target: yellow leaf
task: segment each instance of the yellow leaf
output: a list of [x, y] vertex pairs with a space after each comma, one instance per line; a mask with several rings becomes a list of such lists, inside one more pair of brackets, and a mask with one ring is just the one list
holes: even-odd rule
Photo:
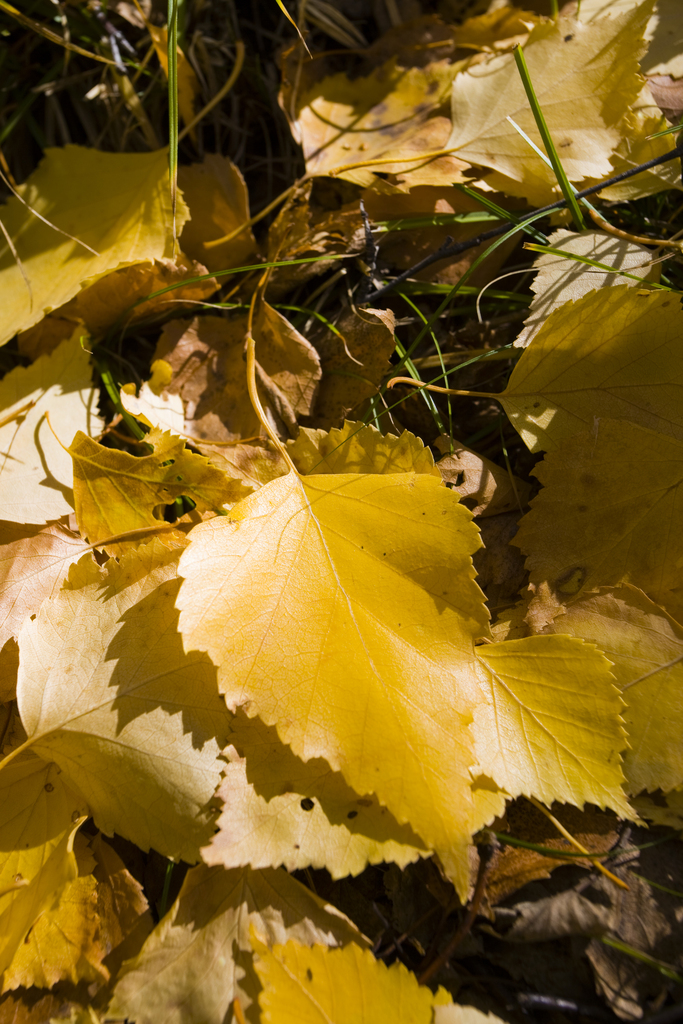
[[[610, 156], [621, 140], [620, 122], [642, 87], [642, 80], [638, 73], [638, 57], [645, 50], [642, 35], [653, 4], [646, 2], [631, 12], [587, 26], [573, 18], [561, 18], [534, 26], [523, 49], [535, 93], [568, 178], [573, 182], [608, 177], [612, 172]], [[515, 194], [522, 194], [533, 204], [542, 205], [555, 199], [558, 186], [553, 172], [506, 119], [509, 115], [543, 152], [542, 142], [513, 55], [506, 54], [472, 66], [455, 77], [452, 90], [452, 132], [446, 147], [455, 147], [455, 156], [478, 166], [489, 167], [519, 184]]]
[[234, 721], [230, 747], [224, 753], [229, 763], [216, 795], [223, 801], [224, 808], [217, 822], [218, 831], [202, 852], [203, 862], [232, 868], [247, 865], [256, 868], [285, 866], [289, 872], [307, 867], [325, 868], [334, 879], [360, 873], [368, 864], [395, 863], [401, 867], [431, 853], [407, 825], [399, 825], [387, 809], [379, 804], [376, 798], [359, 797], [323, 758], [315, 758], [304, 763], [279, 741], [275, 728], [265, 726], [260, 719], [237, 715]]
[[278, 728], [278, 735], [303, 761], [323, 756], [359, 795], [375, 793], [400, 824], [407, 822], [438, 854], [462, 893], [467, 891], [467, 847], [472, 803], [469, 776], [472, 754], [467, 726], [470, 711], [462, 700], [473, 669], [473, 640], [489, 631], [482, 593], [474, 582], [471, 555], [481, 543], [470, 515], [434, 475], [410, 473], [378, 475], [313, 475], [302, 478], [292, 473], [268, 484], [235, 506], [228, 517], [195, 526], [180, 571], [185, 578], [180, 592], [181, 626], [186, 649], [206, 650], [219, 669], [219, 685], [231, 710], [240, 706]]
[[532, 795], [549, 805], [556, 800], [581, 807], [587, 802], [613, 809], [623, 817], [633, 816], [621, 789], [623, 778], [619, 753], [626, 745], [626, 735], [619, 715], [623, 705], [610, 670], [610, 662], [592, 645], [569, 636], [533, 637], [477, 647], [478, 660], [485, 668], [480, 680], [487, 699], [475, 709], [473, 726], [480, 770], [491, 778], [512, 797]]
[[376, 474], [408, 473], [412, 472], [440, 477], [432, 455], [420, 439], [408, 431], [403, 431], [400, 436], [389, 434], [383, 435], [374, 427], [358, 422], [345, 421], [343, 428], [334, 428], [329, 431], [301, 428], [297, 439], [288, 443], [288, 452], [299, 472], [304, 475], [313, 474], [319, 475], [331, 473]]
[[629, 747], [625, 750], [623, 767], [630, 794], [660, 789], [666, 792], [683, 784], [683, 753], [680, 740], [683, 729], [683, 719], [680, 696], [683, 685], [683, 628], [638, 589], [628, 585], [622, 585], [614, 589], [583, 597], [566, 608], [545, 631], [577, 636], [596, 644], [613, 663], [612, 670], [626, 707], [622, 713], [628, 734]]
[[109, 971], [102, 961], [139, 924], [142, 914], [147, 918], [149, 932], [152, 926], [142, 888], [129, 873], [116, 853], [104, 843], [98, 833], [90, 848], [80, 834], [74, 847], [79, 875], [64, 888], [58, 905], [42, 914], [25, 940], [18, 949], [4, 977], [4, 990], [25, 987], [50, 988], [62, 979], [70, 981], [75, 985], [84, 981], [101, 985], [109, 979]]
[[593, 426], [595, 418], [625, 419], [673, 438], [683, 439], [683, 405], [680, 398], [683, 381], [683, 351], [679, 342], [683, 329], [683, 314], [677, 296], [664, 292], [647, 292], [623, 286], [593, 292], [553, 312], [520, 358], [501, 397], [505, 411], [531, 451], [553, 451], [566, 439]]
[[73, 851], [74, 834], [88, 811], [83, 797], [71, 787], [56, 764], [47, 762], [27, 750], [0, 770], [0, 965], [0, 972], [4, 972], [36, 919], [58, 901], [63, 889], [78, 874]]
[[[612, 157], [613, 174], [619, 174], [667, 153], [672, 149], [672, 136], [662, 136], [652, 139], [648, 137], [670, 126], [655, 103], [646, 85], [643, 91], [651, 106], [630, 111], [625, 117], [622, 130], [623, 138]], [[603, 189], [599, 194], [601, 199], [613, 202], [623, 202], [671, 189], [681, 189], [681, 160], [677, 158], [635, 175], [631, 178]]]
[[639, 814], [646, 819], [656, 824], [683, 831], [683, 789], [677, 789], [665, 795], [663, 803], [661, 797], [655, 798], [642, 794], [633, 800], [634, 807]]
[[[683, 74], [683, 20], [681, 8], [678, 0], [657, 0], [655, 11], [649, 19], [645, 33], [648, 49], [641, 61], [643, 72], [649, 74], [669, 75], [679, 79]], [[576, 16], [586, 23], [591, 23], [606, 16], [613, 16], [635, 9], [642, 0], [582, 0]]]
[[367, 944], [363, 937], [347, 918], [283, 871], [226, 870], [202, 865], [188, 872], [175, 904], [147, 940], [137, 959], [127, 962], [119, 977], [108, 1012], [108, 1017], [134, 1019], [137, 1024], [186, 1024], [191, 1021], [206, 1024], [222, 1024], [229, 1018], [232, 1001], [237, 997], [249, 1020], [255, 1019], [249, 1007], [256, 1004], [260, 984], [254, 969], [250, 935], [250, 923], [269, 943], [284, 942], [291, 938], [310, 943], [317, 942], [332, 946], [349, 943]]
[[[0, 344], [39, 321], [48, 312], [63, 305], [87, 284], [124, 265], [172, 256], [171, 200], [168, 185], [167, 155], [165, 149], [147, 153], [108, 153], [71, 145], [62, 149], [48, 149], [42, 163], [19, 190], [25, 203], [57, 227], [79, 239], [74, 242], [40, 220], [13, 196], [0, 212], [3, 225], [13, 239], [32, 288], [30, 296], [20, 270], [6, 244], [0, 264], [0, 298], [4, 312]], [[179, 231], [187, 218], [186, 206], [179, 198], [177, 216]]]
[[231, 234], [248, 221], [250, 217], [247, 188], [241, 173], [228, 157], [217, 154], [207, 154], [202, 163], [179, 166], [178, 171], [178, 185], [190, 210], [191, 218], [185, 225], [180, 240], [181, 249], [212, 272], [253, 263], [257, 247], [251, 228], [247, 227], [233, 238], [216, 246], [207, 246], [206, 243]]
[[453, 1002], [442, 987], [435, 995], [428, 987], [419, 985], [415, 975], [399, 962], [388, 966], [375, 958], [371, 952], [352, 944], [340, 949], [329, 949], [322, 945], [305, 946], [294, 940], [269, 948], [258, 936], [254, 927], [252, 943], [256, 954], [255, 966], [263, 987], [259, 1000], [263, 1024], [372, 1024], [391, 1021], [397, 1024], [433, 1024], [435, 1006]]
[[[544, 253], [535, 258], [534, 268], [537, 272], [531, 287], [534, 296], [524, 328], [515, 341], [515, 347], [526, 347], [537, 333], [552, 312], [568, 301], [575, 301], [592, 291], [622, 285], [633, 288], [638, 286], [638, 281], [627, 279], [618, 273], [603, 272], [570, 258]], [[579, 234], [560, 228], [547, 238], [549, 245], [562, 250], [586, 257], [616, 269], [623, 269], [641, 279], [659, 281], [661, 267], [652, 264], [652, 252], [644, 247], [618, 238], [601, 231], [585, 231]]]
[[62, 439], [69, 439], [77, 429], [96, 434], [101, 428], [101, 421], [95, 412], [97, 395], [92, 386], [89, 356], [79, 343], [80, 330], [76, 330], [72, 340], [62, 342], [52, 354], [41, 356], [28, 368], [18, 367], [6, 374], [0, 385], [0, 518], [11, 522], [41, 524], [71, 513], [73, 500], [73, 472], [71, 460], [51, 431]]
[[[644, 590], [653, 600], [665, 603], [668, 591], [680, 585], [680, 567], [683, 556], [683, 503], [680, 492], [683, 481], [683, 443], [629, 422], [599, 419], [593, 431], [570, 439], [556, 452], [550, 453], [534, 472], [545, 486], [532, 502], [532, 510], [523, 519], [513, 543], [525, 552], [533, 586], [547, 585], [560, 603], [569, 601], [583, 591], [627, 581]], [[643, 336], [643, 348], [650, 338]]]
[[[194, 440], [193, 445], [228, 476], [241, 481], [247, 491], [256, 490], [264, 484], [288, 472], [288, 467], [280, 453], [267, 447], [245, 444], [214, 445]], [[269, 443], [261, 440], [261, 445]]]
[[120, 395], [123, 408], [142, 423], [149, 427], [154, 427], [172, 434], [179, 435], [184, 433], [184, 404], [179, 395], [163, 391], [156, 395], [149, 382], [144, 381], [137, 396], [134, 384], [126, 385], [121, 389]]
[[227, 740], [228, 715], [216, 691], [215, 670], [204, 654], [185, 655], [176, 629], [177, 549], [170, 551], [156, 540], [100, 570], [88, 555], [71, 570], [70, 586], [45, 604], [35, 620], [26, 624], [20, 635], [21, 664], [17, 700], [29, 747], [58, 764], [64, 775], [86, 798], [98, 826], [108, 835], [115, 831], [147, 851], [152, 846], [165, 856], [193, 861], [212, 833], [211, 817], [206, 808], [220, 777], [219, 751]]
[[[126, 452], [104, 447], [79, 431], [68, 451], [73, 459], [75, 509], [80, 532], [93, 544], [120, 533], [160, 525], [153, 513], [155, 506], [172, 503], [180, 495], [190, 496], [200, 510], [220, 508], [225, 502], [238, 500], [244, 489], [238, 481], [228, 479], [206, 459], [189, 451], [183, 439], [158, 431], [146, 435], [155, 452], [137, 458]], [[104, 546], [111, 553], [120, 553], [135, 545], [135, 540]]]
[[83, 541], [60, 523], [51, 523], [42, 528], [18, 526], [12, 523], [0, 522], [0, 649], [9, 638], [17, 635], [26, 618], [38, 611], [44, 599], [56, 593], [69, 568], [83, 553]]

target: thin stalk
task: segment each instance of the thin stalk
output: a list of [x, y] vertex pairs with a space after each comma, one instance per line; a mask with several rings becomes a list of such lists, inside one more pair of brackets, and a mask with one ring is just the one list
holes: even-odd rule
[[168, 68], [169, 147], [169, 174], [172, 208], [173, 242], [174, 256], [178, 250], [176, 220], [179, 128], [178, 83], [177, 48], [178, 44], [178, 0], [168, 0], [167, 52]]

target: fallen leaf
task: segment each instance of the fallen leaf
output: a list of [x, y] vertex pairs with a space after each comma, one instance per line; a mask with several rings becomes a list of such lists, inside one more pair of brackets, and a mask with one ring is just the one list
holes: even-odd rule
[[661, 789], [666, 792], [683, 784], [683, 753], [680, 742], [683, 725], [679, 695], [683, 685], [683, 628], [637, 588], [623, 584], [617, 588], [583, 596], [558, 615], [546, 632], [568, 634], [595, 643], [613, 664], [612, 671], [626, 706], [622, 713], [630, 744], [623, 755], [628, 794]]
[[407, 431], [398, 436], [391, 434], [382, 434], [375, 427], [358, 422], [345, 421], [342, 428], [334, 428], [328, 431], [301, 428], [297, 440], [288, 442], [288, 453], [298, 471], [303, 475], [314, 474], [318, 475], [331, 473], [342, 474], [415, 473], [431, 475], [440, 478], [441, 474], [435, 466], [432, 454], [419, 438]]
[[634, 816], [620, 787], [624, 779], [619, 752], [626, 747], [626, 735], [619, 715], [623, 706], [608, 661], [596, 647], [575, 637], [559, 636], [536, 636], [477, 647], [477, 657], [484, 670], [480, 683], [486, 699], [474, 709], [473, 729], [479, 769], [512, 797], [532, 795], [548, 805], [555, 801], [570, 803], [582, 808], [587, 801], [602, 808], [609, 807], [625, 819]]
[[257, 1000], [260, 984], [253, 965], [250, 924], [270, 943], [285, 942], [291, 938], [308, 943], [317, 942], [332, 946], [349, 943], [365, 945], [365, 940], [347, 918], [283, 871], [211, 868], [201, 865], [188, 872], [177, 901], [146, 942], [138, 957], [123, 966], [107, 1014], [112, 1017], [131, 1018], [139, 1024], [183, 1024], [190, 1019], [208, 1024], [223, 1024], [236, 997], [250, 1024], [258, 1024]]
[[259, 718], [249, 719], [239, 713], [234, 719], [230, 745], [224, 753], [229, 763], [216, 795], [223, 801], [223, 810], [217, 822], [218, 831], [202, 852], [204, 863], [232, 868], [250, 865], [254, 869], [284, 866], [289, 871], [310, 867], [327, 869], [333, 879], [359, 874], [369, 863], [396, 863], [401, 867], [431, 853], [407, 825], [400, 826], [387, 809], [379, 804], [376, 798], [359, 797], [323, 758], [314, 758], [304, 763], [279, 741], [275, 728], [265, 726]]
[[[76, 516], [81, 533], [91, 544], [98, 545], [107, 538], [132, 530], [159, 526], [161, 521], [152, 514], [156, 506], [171, 503], [182, 494], [190, 497], [200, 511], [220, 508], [226, 503], [234, 501], [245, 491], [239, 481], [229, 479], [204, 457], [190, 452], [183, 439], [157, 430], [147, 435], [148, 442], [154, 449], [152, 454], [135, 457], [126, 452], [105, 447], [78, 431], [68, 451], [73, 459]], [[135, 546], [136, 540], [101, 545], [111, 554], [118, 554]]]
[[11, 637], [16, 637], [25, 620], [39, 609], [44, 599], [56, 593], [69, 568], [83, 553], [83, 541], [61, 522], [50, 523], [43, 527], [20, 526], [13, 523], [0, 522], [0, 619], [0, 648]]
[[71, 786], [56, 764], [47, 762], [28, 749], [3, 761], [0, 776], [1, 801], [0, 830], [2, 853], [0, 860], [0, 973], [7, 969], [29, 930], [41, 914], [57, 902], [64, 888], [77, 874], [76, 860], [72, 850], [75, 833], [88, 811], [81, 794]]
[[[201, 88], [195, 72], [185, 53], [180, 46], [177, 46], [176, 68], [177, 82], [177, 99], [179, 112], [184, 124], [188, 125], [193, 121], [195, 113], [195, 102], [201, 93]], [[168, 28], [164, 26], [157, 26], [145, 18], [145, 26], [151, 38], [155, 52], [167, 80], [168, 80]]]
[[680, 486], [683, 481], [683, 443], [630, 422], [596, 418], [595, 430], [567, 440], [557, 451], [549, 453], [533, 472], [544, 485], [522, 521], [513, 543], [525, 552], [532, 585], [538, 589], [545, 586], [560, 605], [593, 588], [628, 582], [644, 590], [653, 600], [664, 603], [668, 592], [680, 583], [679, 563], [683, 555], [683, 528]]
[[241, 173], [228, 157], [218, 154], [206, 154], [201, 163], [179, 166], [178, 171], [178, 184], [190, 211], [190, 219], [185, 223], [180, 240], [181, 249], [193, 259], [201, 263], [211, 272], [255, 263], [257, 247], [251, 228], [247, 226], [233, 238], [217, 245], [206, 245], [234, 232], [250, 219], [247, 188]]
[[[194, 305], [211, 297], [218, 287], [217, 279], [208, 277], [206, 267], [189, 259], [181, 253], [173, 259], [156, 258], [118, 269], [83, 288], [72, 300], [59, 309], [59, 316], [84, 323], [91, 335], [100, 336], [120, 320], [125, 326], [173, 311], [182, 312], [182, 303]], [[147, 296], [186, 280], [190, 281], [201, 276], [205, 278], [145, 301]]]
[[500, 399], [508, 416], [530, 451], [551, 451], [579, 432], [592, 428], [596, 418], [624, 419], [669, 437], [683, 439], [683, 418], [680, 392], [683, 379], [683, 362], [679, 340], [683, 326], [683, 314], [676, 296], [663, 292], [645, 292], [624, 285], [592, 292], [552, 313], [523, 353]]
[[379, 385], [391, 368], [389, 360], [395, 349], [393, 313], [367, 309], [357, 310], [347, 309], [341, 314], [334, 331], [321, 327], [312, 331], [309, 338], [319, 354], [323, 374], [314, 412], [314, 424], [328, 430], [353, 413], [360, 413], [366, 401], [379, 393]]
[[[243, 354], [247, 328], [247, 316], [226, 319], [205, 316], [190, 321], [173, 321], [166, 325], [154, 357], [166, 360], [174, 370], [174, 378], [167, 391], [172, 394], [179, 394], [185, 403], [186, 413], [185, 429], [192, 438], [210, 442], [251, 438], [262, 433], [262, 428], [251, 406], [247, 392]], [[296, 416], [310, 414], [321, 373], [318, 355], [308, 341], [275, 309], [263, 302], [255, 319], [254, 332], [257, 359], [261, 371], [258, 375], [259, 392], [275, 426], [287, 436], [290, 429], [295, 432]]]
[[[645, 74], [671, 75], [677, 78], [683, 77], [683, 22], [679, 0], [657, 0], [654, 11], [649, 19], [645, 32], [645, 39], [649, 45], [647, 51], [641, 59], [641, 66]], [[582, 22], [590, 23], [604, 17], [633, 11], [643, 0], [583, 0], [576, 13]]]
[[[574, 18], [561, 18], [534, 26], [524, 47], [524, 54], [537, 98], [569, 181], [607, 178], [612, 172], [609, 157], [621, 139], [619, 123], [638, 94], [643, 83], [638, 73], [638, 58], [644, 51], [643, 32], [652, 7], [646, 3], [623, 15], [598, 21], [588, 27]], [[553, 172], [506, 119], [509, 115], [542, 150], [543, 145], [513, 56], [506, 53], [465, 69], [454, 78], [452, 90], [452, 132], [446, 144], [459, 158], [477, 166], [491, 168], [510, 182], [517, 182], [517, 188], [501, 187], [510, 194], [522, 195], [532, 204], [541, 206], [556, 199], [557, 182]], [[490, 178], [492, 188], [504, 183]]]
[[[62, 231], [67, 231], [79, 241], [74, 241], [39, 219], [17, 198], [12, 197], [1, 211], [3, 226], [16, 241], [18, 254], [31, 285], [31, 297], [15, 259], [5, 244], [0, 273], [0, 292], [4, 313], [0, 344], [37, 323], [45, 314], [65, 304], [85, 285], [124, 265], [172, 256], [171, 201], [167, 183], [167, 152], [163, 149], [148, 153], [110, 153], [69, 144], [63, 148], [48, 149], [38, 168], [19, 189], [23, 201]], [[180, 197], [176, 217], [179, 231], [187, 218], [188, 210]], [[95, 254], [80, 243], [84, 243], [100, 255]]]
[[683, 831], [683, 789], [678, 789], [661, 796], [657, 794], [656, 798], [646, 794], [641, 794], [632, 801], [635, 809], [642, 817], [656, 824], [673, 828], [680, 832]]
[[185, 578], [179, 595], [185, 648], [206, 650], [219, 669], [219, 686], [230, 708], [244, 707], [250, 716], [258, 714], [303, 761], [323, 756], [359, 795], [375, 793], [400, 824], [407, 822], [440, 855], [447, 873], [466, 893], [468, 821], [472, 809], [468, 771], [472, 758], [461, 684], [473, 671], [473, 640], [488, 630], [482, 595], [474, 582], [470, 556], [479, 543], [470, 515], [434, 475], [409, 473], [378, 475], [313, 475], [302, 478], [290, 472], [242, 501], [225, 517], [194, 527], [180, 572]]
[[121, 390], [120, 395], [123, 408], [142, 423], [149, 427], [153, 427], [177, 435], [184, 434], [184, 405], [180, 396], [166, 391], [156, 394], [146, 380], [141, 386], [138, 395], [134, 384], [124, 386]]
[[[481, 518], [478, 523], [480, 529], [483, 546], [473, 557], [479, 585], [485, 593], [491, 614], [499, 614], [515, 601], [527, 582], [527, 577], [522, 554], [518, 549], [512, 546], [512, 541], [517, 531], [519, 516], [519, 512], [510, 512]], [[517, 636], [500, 636], [494, 632], [495, 639], [517, 639]], [[526, 631], [519, 636], [527, 636]], [[500, 620], [495, 626], [499, 627]]]
[[[641, 99], [624, 118], [622, 131], [623, 137], [612, 156], [613, 174], [621, 174], [670, 151], [672, 147], [670, 135], [654, 138], [649, 137], [669, 126], [652, 99], [650, 91], [645, 85], [641, 97], [645, 102], [642, 109], [637, 109]], [[600, 191], [600, 198], [609, 202], [623, 202], [655, 194], [668, 189], [681, 189], [681, 159], [675, 158]], [[647, 100], [653, 105], [648, 107]]]
[[[619, 285], [634, 287], [639, 282], [624, 278], [621, 274], [602, 271], [570, 258], [543, 253], [533, 262], [536, 275], [530, 286], [535, 295], [523, 330], [515, 341], [515, 347], [526, 347], [538, 332], [553, 311], [569, 301], [574, 301], [593, 291]], [[586, 231], [579, 234], [560, 228], [548, 237], [548, 244], [553, 247], [582, 256], [617, 269], [623, 269], [644, 280], [659, 281], [661, 267], [652, 264], [652, 253], [643, 246], [624, 241], [601, 231]]]
[[459, 493], [462, 502], [475, 516], [491, 516], [521, 507], [527, 502], [530, 491], [529, 485], [495, 463], [445, 435], [441, 435], [432, 443], [444, 456], [438, 461], [437, 466], [446, 484]]
[[53, 434], [66, 442], [78, 430], [97, 434], [101, 428], [101, 421], [95, 412], [97, 395], [92, 385], [88, 353], [80, 346], [78, 329], [71, 339], [62, 343], [52, 354], [42, 356], [27, 368], [17, 367], [5, 375], [0, 385], [0, 480], [3, 484], [0, 502], [0, 519], [16, 523], [46, 523], [71, 513], [73, 506], [73, 471], [70, 457]]
[[176, 571], [178, 549], [168, 550], [157, 539], [101, 569], [87, 556], [71, 570], [69, 587], [44, 604], [35, 621], [26, 623], [20, 635], [21, 664], [17, 700], [29, 747], [58, 765], [64, 779], [84, 793], [96, 823], [107, 835], [115, 831], [147, 851], [151, 846], [167, 857], [196, 861], [199, 847], [212, 835], [211, 815], [205, 809], [220, 779], [219, 751], [227, 741], [228, 715], [216, 692], [215, 671], [204, 654], [184, 655], [177, 633], [174, 601], [178, 586]]
[[321, 945], [305, 946], [294, 940], [269, 947], [260, 939], [252, 925], [255, 967], [263, 988], [258, 998], [264, 1024], [345, 1024], [351, 1018], [358, 1024], [373, 1024], [390, 1019], [398, 1024], [433, 1024], [435, 1006], [453, 1003], [450, 995], [441, 987], [434, 993], [426, 986], [420, 986], [415, 976], [400, 961], [389, 966], [375, 958], [371, 952], [351, 943], [340, 950]]
[[[272, 480], [288, 472], [288, 467], [279, 452], [274, 451], [271, 443], [260, 438], [260, 445], [238, 444], [215, 445], [198, 441], [192, 442], [212, 463], [229, 477], [240, 480], [246, 490], [255, 490]], [[270, 443], [271, 447], [265, 447]]]

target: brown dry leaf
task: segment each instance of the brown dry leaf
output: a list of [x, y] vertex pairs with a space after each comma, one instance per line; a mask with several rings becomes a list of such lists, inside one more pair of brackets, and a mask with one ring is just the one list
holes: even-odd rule
[[399, 825], [391, 813], [372, 796], [361, 798], [323, 758], [314, 758], [304, 763], [279, 740], [276, 729], [239, 713], [234, 718], [230, 747], [224, 753], [229, 763], [216, 795], [223, 801], [223, 809], [217, 823], [218, 831], [202, 852], [203, 861], [209, 865], [220, 864], [228, 868], [250, 865], [253, 869], [283, 866], [289, 871], [310, 867], [326, 869], [334, 879], [358, 874], [369, 864], [391, 862], [402, 866], [432, 853], [408, 825]]
[[313, 417], [315, 425], [327, 430], [334, 427], [351, 413], [361, 413], [363, 402], [379, 392], [379, 385], [390, 369], [389, 359], [395, 349], [393, 312], [367, 309], [358, 310], [347, 308], [335, 325], [337, 333], [325, 328], [314, 328], [309, 336], [320, 357], [323, 375]]
[[[539, 255], [534, 262], [535, 277], [530, 286], [534, 295], [524, 327], [515, 341], [515, 347], [526, 347], [553, 311], [566, 302], [576, 300], [592, 291], [620, 285], [634, 287], [639, 283], [616, 273], [598, 270], [573, 259], [544, 253]], [[579, 234], [561, 228], [548, 237], [548, 244], [553, 247], [582, 256], [618, 269], [623, 269], [643, 280], [660, 281], [660, 265], [652, 265], [652, 252], [644, 247], [615, 237], [601, 231], [589, 230]]]
[[[177, 320], [166, 324], [156, 350], [155, 358], [162, 358], [171, 365], [175, 376], [167, 391], [172, 394], [179, 394], [185, 403], [185, 429], [189, 437], [209, 442], [238, 440], [261, 435], [263, 431], [248, 398], [243, 354], [247, 329], [247, 316], [241, 316], [229, 319], [205, 316], [189, 321]], [[262, 303], [254, 321], [259, 394], [276, 430], [287, 436], [296, 432], [296, 416], [310, 414], [321, 372], [317, 353], [284, 317], [266, 303]]]
[[251, 228], [247, 226], [233, 238], [216, 246], [205, 244], [233, 233], [250, 219], [247, 188], [241, 173], [228, 157], [217, 154], [207, 154], [201, 163], [179, 166], [178, 171], [178, 185], [190, 210], [190, 219], [186, 223], [179, 241], [182, 250], [212, 272], [253, 263], [257, 247]]
[[596, 419], [594, 431], [570, 438], [556, 451], [549, 453], [533, 472], [545, 486], [531, 503], [532, 509], [522, 520], [514, 543], [526, 553], [531, 583], [539, 593], [535, 601], [564, 604], [586, 590], [628, 582], [643, 589], [653, 600], [666, 604], [668, 592], [680, 584], [680, 566], [683, 555], [683, 503], [680, 496], [683, 479], [683, 443], [624, 420]]
[[567, 607], [544, 632], [551, 633], [566, 633], [595, 643], [613, 663], [612, 671], [627, 707], [622, 712], [630, 745], [624, 753], [624, 770], [629, 794], [660, 789], [666, 792], [683, 784], [683, 752], [681, 745], [683, 718], [680, 696], [683, 685], [683, 628], [637, 588], [624, 584], [614, 589], [584, 596]]
[[31, 614], [37, 613], [43, 600], [56, 593], [68, 572], [69, 566], [83, 554], [83, 543], [80, 537], [67, 528], [64, 522], [52, 522], [41, 528], [0, 521], [0, 648], [11, 637], [16, 637], [24, 622]]
[[[549, 877], [552, 871], [564, 864], [576, 864], [576, 857], [564, 859], [545, 856], [539, 851], [503, 843], [487, 876], [486, 895], [489, 905], [494, 906], [530, 882], [537, 879]], [[618, 819], [612, 814], [595, 810], [580, 810], [569, 805], [553, 806], [553, 813], [576, 840], [592, 853], [605, 853], [618, 842]], [[519, 799], [508, 806], [505, 817], [505, 830], [510, 837], [559, 851], [576, 852], [570, 843], [562, 837], [544, 814], [527, 801]]]
[[[656, 104], [665, 115], [667, 120], [677, 124], [683, 111], [683, 82], [673, 78], [669, 75], [653, 75], [648, 78], [648, 85], [653, 99]], [[670, 146], [670, 140], [667, 141]]]
[[443, 456], [436, 464], [446, 484], [459, 493], [463, 503], [475, 516], [490, 516], [516, 509], [521, 510], [526, 503], [530, 493], [530, 485], [494, 463], [446, 435], [442, 435], [433, 442]]
[[181, 254], [175, 259], [157, 259], [152, 262], [140, 262], [135, 265], [117, 270], [84, 289], [70, 302], [59, 309], [59, 316], [84, 323], [90, 333], [97, 336], [103, 333], [121, 318], [125, 325], [180, 308], [184, 301], [193, 304], [210, 298], [219, 285], [214, 278], [209, 278], [166, 293], [132, 308], [138, 301], [155, 292], [185, 280], [207, 274], [207, 268]]
[[257, 1000], [261, 987], [253, 963], [250, 924], [272, 945], [293, 938], [305, 944], [320, 943], [331, 946], [355, 943], [363, 947], [368, 943], [348, 919], [282, 870], [253, 871], [249, 868], [230, 870], [202, 865], [189, 871], [173, 907], [148, 939], [138, 957], [126, 964], [118, 979], [108, 1013], [115, 1018], [132, 1018], [139, 1024], [186, 1024], [190, 1021], [206, 1024], [221, 1024], [230, 1019], [232, 1002], [237, 996], [248, 1024], [259, 1024]]
[[93, 983], [98, 987], [109, 979], [110, 973], [103, 962], [106, 956], [142, 922], [150, 932], [153, 926], [141, 885], [134, 880], [117, 854], [97, 835], [90, 846], [78, 835], [74, 850], [78, 867], [78, 876], [65, 887], [57, 906], [47, 911], [41, 916], [17, 951], [3, 978], [4, 990], [26, 987], [50, 988], [60, 981], [69, 980], [75, 985], [82, 981]]
[[[568, 177], [572, 182], [604, 178], [612, 173], [610, 155], [621, 139], [620, 122], [642, 87], [637, 60], [646, 47], [641, 38], [652, 6], [646, 3], [619, 17], [609, 18], [587, 26], [570, 17], [535, 25], [523, 50], [535, 92]], [[497, 174], [488, 179], [491, 186], [524, 197], [534, 205], [543, 205], [556, 199], [557, 182], [553, 172], [507, 120], [509, 115], [538, 146], [543, 147], [513, 55], [505, 54], [474, 65], [454, 77], [452, 93], [452, 133], [446, 145], [455, 148], [455, 155], [478, 166], [492, 168]]]
[[19, 657], [18, 642], [13, 638], [9, 638], [0, 650], [0, 708], [4, 710], [0, 714], [0, 736], [4, 736], [5, 720], [3, 716], [8, 708], [8, 702], [15, 700], [19, 663]]
[[[451, 155], [436, 159], [409, 159], [442, 150], [447, 144], [451, 127], [448, 112], [451, 84], [462, 63], [452, 64], [449, 56], [454, 50], [453, 30], [431, 16], [391, 31], [365, 52], [356, 78], [345, 72], [334, 73], [325, 60], [301, 62], [298, 47], [285, 54], [280, 103], [288, 118], [294, 139], [302, 146], [308, 174], [323, 175], [338, 172], [340, 177], [361, 185], [383, 187], [375, 173], [396, 174], [403, 188], [416, 184], [454, 184], [469, 165]], [[371, 160], [390, 161], [369, 168], [337, 169]]]
[[[515, 601], [527, 581], [527, 576], [522, 553], [510, 543], [517, 532], [519, 515], [518, 511], [482, 517], [478, 522], [484, 547], [474, 554], [473, 559], [479, 585], [486, 595], [490, 611], [495, 616]], [[496, 640], [511, 639], [519, 637], [495, 634]]]

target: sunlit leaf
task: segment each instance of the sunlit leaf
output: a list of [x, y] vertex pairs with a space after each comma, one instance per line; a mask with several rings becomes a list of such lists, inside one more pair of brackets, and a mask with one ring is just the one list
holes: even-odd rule
[[240, 171], [227, 156], [208, 153], [202, 163], [179, 166], [178, 183], [192, 216], [186, 223], [179, 240], [182, 250], [212, 271], [216, 271], [255, 263], [256, 243], [251, 228], [246, 227], [233, 238], [218, 245], [206, 244], [231, 234], [248, 221], [250, 215], [246, 185]]

